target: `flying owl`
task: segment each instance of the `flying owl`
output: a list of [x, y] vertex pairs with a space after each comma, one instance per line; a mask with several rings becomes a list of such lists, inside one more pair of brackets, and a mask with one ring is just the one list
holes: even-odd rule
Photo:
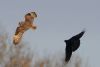
[[19, 24], [17, 28], [16, 29], [15, 34], [13, 38], [13, 42], [16, 46], [21, 40], [22, 36], [24, 33], [26, 31], [31, 28], [31, 29], [35, 30], [37, 28], [35, 24], [33, 22], [34, 20], [37, 16], [38, 15], [34, 12], [29, 12], [31, 13], [27, 13], [25, 16], [25, 20], [23, 22], [19, 22]]

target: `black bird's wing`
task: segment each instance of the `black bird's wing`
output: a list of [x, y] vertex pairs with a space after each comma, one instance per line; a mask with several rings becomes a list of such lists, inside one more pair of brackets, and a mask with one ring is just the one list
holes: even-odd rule
[[80, 44], [80, 39], [83, 35], [85, 32], [86, 31], [82, 31], [82, 32], [74, 36], [70, 39], [71, 41], [72, 47], [72, 51], [75, 51], [79, 48]]
[[65, 60], [67, 63], [70, 59], [72, 54], [72, 51], [71, 46], [66, 46], [65, 53]]
[[79, 48], [80, 44], [80, 40], [77, 40], [73, 42], [72, 46], [72, 50], [73, 52], [77, 50]]
[[82, 32], [76, 35], [69, 39], [72, 40], [78, 40], [82, 37], [85, 32], [86, 31], [82, 31]]

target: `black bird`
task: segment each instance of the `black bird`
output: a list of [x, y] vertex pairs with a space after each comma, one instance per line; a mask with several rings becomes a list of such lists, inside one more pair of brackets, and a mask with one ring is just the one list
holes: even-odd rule
[[69, 39], [64, 41], [66, 43], [65, 54], [65, 62], [68, 62], [70, 60], [72, 53], [73, 52], [77, 50], [79, 48], [80, 44], [80, 39], [83, 35], [85, 32], [86, 31], [82, 31], [82, 32], [76, 35]]

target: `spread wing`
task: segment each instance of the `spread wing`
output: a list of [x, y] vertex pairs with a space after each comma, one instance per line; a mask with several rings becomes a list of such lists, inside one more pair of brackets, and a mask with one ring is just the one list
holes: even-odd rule
[[70, 59], [72, 54], [72, 51], [71, 46], [66, 46], [65, 53], [65, 60], [67, 63]]
[[74, 36], [70, 39], [71, 41], [72, 47], [72, 51], [75, 51], [79, 48], [80, 44], [80, 39], [83, 35], [85, 32], [86, 31], [82, 31], [82, 32]]
[[78, 40], [82, 37], [85, 32], [86, 31], [82, 31], [82, 32], [76, 35], [69, 39], [73, 41], [74, 40]]

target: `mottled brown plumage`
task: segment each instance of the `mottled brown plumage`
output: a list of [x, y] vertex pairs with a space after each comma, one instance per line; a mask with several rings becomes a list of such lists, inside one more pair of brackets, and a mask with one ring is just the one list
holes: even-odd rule
[[19, 25], [16, 29], [15, 34], [13, 38], [13, 42], [15, 45], [19, 43], [21, 40], [22, 36], [24, 33], [26, 31], [31, 28], [34, 30], [35, 28], [36, 30], [36, 25], [34, 24], [33, 23], [34, 20], [37, 16], [35, 12], [29, 12], [31, 13], [27, 13], [25, 16], [25, 21], [21, 22], [19, 22]]

